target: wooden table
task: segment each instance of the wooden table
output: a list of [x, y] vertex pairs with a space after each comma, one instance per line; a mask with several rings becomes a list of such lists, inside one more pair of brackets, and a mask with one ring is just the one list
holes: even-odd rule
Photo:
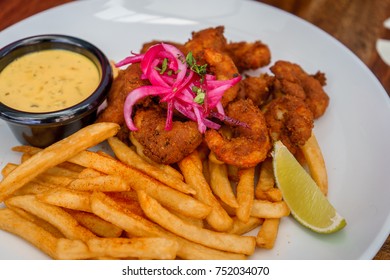
[[[357, 55], [373, 72], [384, 87], [390, 97], [390, 66], [385, 64], [376, 51], [376, 40], [380, 38], [390, 40], [390, 30], [384, 28], [383, 23], [390, 15], [390, 0], [372, 0], [368, 1], [364, 0], [340, 0], [336, 1], [324, 0], [259, 0], [262, 2], [282, 9], [298, 16], [312, 23], [330, 34], [341, 42]], [[73, 0], [14, 0], [10, 1], [6, 0], [0, 0], [0, 31], [9, 26], [21, 20], [34, 14], [52, 7], [69, 2]], [[374, 258], [390, 260], [390, 236]]]

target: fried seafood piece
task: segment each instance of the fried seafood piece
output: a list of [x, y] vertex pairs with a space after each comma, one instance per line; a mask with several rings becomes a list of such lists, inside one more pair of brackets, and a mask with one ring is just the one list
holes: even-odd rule
[[259, 76], [249, 76], [239, 82], [239, 90], [238, 97], [242, 99], [246, 99], [247, 98], [252, 100], [255, 105], [260, 106], [266, 103], [269, 98], [273, 87], [274, 77], [267, 74], [263, 74]]
[[240, 72], [247, 70], [254, 70], [268, 65], [271, 61], [271, 53], [269, 47], [265, 44], [260, 41], [256, 41], [254, 42], [231, 42], [227, 44], [225, 50], [230, 55], [234, 62]]
[[271, 148], [271, 144], [265, 119], [263, 114], [258, 107], [254, 105], [252, 101], [248, 99], [238, 99], [227, 106], [226, 112], [228, 116], [245, 124], [246, 125], [238, 125], [231, 128], [231, 137], [227, 137], [220, 132], [212, 129], [206, 131], [205, 136], [205, 140], [210, 150], [213, 151], [218, 159], [228, 164], [239, 167], [244, 168], [254, 167], [255, 166], [266, 158]]
[[[235, 65], [232, 59], [225, 53], [221, 52], [211, 49], [206, 49], [204, 52], [204, 58], [209, 68], [209, 72], [215, 75], [217, 80], [228, 80], [238, 76], [239, 74], [238, 70]], [[222, 97], [221, 102], [224, 107], [230, 102], [234, 100], [237, 96], [239, 89], [239, 84], [237, 84], [225, 91]]]
[[197, 123], [189, 120], [184, 121], [174, 120], [171, 130], [165, 130], [166, 115], [162, 109], [156, 106], [154, 106], [147, 108], [141, 108], [136, 111], [134, 118], [135, 124], [138, 130], [132, 132], [136, 140], [143, 146], [145, 155], [152, 160], [158, 163], [167, 164], [172, 164], [179, 161], [191, 153], [202, 143], [203, 137], [198, 128]]
[[303, 146], [310, 137], [312, 133], [312, 129], [314, 125], [314, 119], [311, 111], [304, 101], [294, 96], [284, 95], [285, 96], [277, 97], [264, 107], [264, 113], [266, 122], [269, 129], [269, 133], [273, 141], [281, 140], [291, 152], [291, 153], [296, 154], [300, 147]]
[[142, 72], [139, 64], [133, 64], [123, 70], [120, 70], [117, 77], [114, 81], [110, 91], [107, 98], [107, 107], [98, 114], [97, 122], [113, 122], [123, 126], [125, 123], [123, 112], [124, 103], [127, 96], [131, 91], [139, 87], [149, 84], [149, 82], [141, 79]]
[[315, 119], [318, 118], [324, 114], [329, 104], [329, 97], [324, 90], [322, 86], [325, 82], [325, 78], [323, 74], [309, 75], [297, 64], [286, 61], [277, 61], [270, 69], [276, 78], [275, 89], [283, 94], [295, 96], [304, 100], [312, 112]]
[[203, 55], [205, 49], [210, 49], [221, 52], [224, 52], [226, 47], [227, 41], [224, 35], [224, 26], [213, 27], [204, 29], [196, 32], [192, 32], [192, 37], [184, 44], [185, 50], [186, 48], [185, 54], [191, 51], [193, 55], [199, 64], [205, 64], [204, 57], [204, 53]]

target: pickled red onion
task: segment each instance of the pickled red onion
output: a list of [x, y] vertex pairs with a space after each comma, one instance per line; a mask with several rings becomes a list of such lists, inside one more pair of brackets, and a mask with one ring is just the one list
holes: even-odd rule
[[[140, 63], [142, 74], [141, 79], [148, 79], [151, 85], [139, 87], [128, 94], [124, 106], [124, 116], [126, 124], [131, 131], [137, 130], [132, 118], [133, 108], [137, 101], [148, 96], [160, 96], [160, 102], [167, 102], [167, 117], [165, 129], [169, 131], [172, 127], [173, 110], [176, 110], [189, 119], [197, 122], [199, 131], [203, 133], [209, 128], [217, 129], [221, 126], [207, 117], [216, 117], [221, 120], [231, 121], [225, 116], [221, 101], [224, 92], [233, 86], [241, 80], [240, 75], [230, 80], [216, 80], [215, 76], [208, 74], [194, 72], [189, 66], [183, 53], [173, 45], [162, 43], [152, 46], [143, 54], [134, 54], [116, 63], [117, 67], [135, 63]], [[214, 108], [218, 112], [211, 113]], [[197, 97], [200, 92], [201, 95]]]

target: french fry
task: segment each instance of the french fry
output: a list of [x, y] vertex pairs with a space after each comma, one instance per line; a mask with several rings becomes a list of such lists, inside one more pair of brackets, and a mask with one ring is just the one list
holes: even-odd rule
[[0, 209], [0, 229], [1, 229], [16, 235], [24, 239], [49, 256], [55, 259], [55, 255], [57, 240], [57, 238], [47, 231], [41, 227], [34, 223], [22, 217], [13, 211], [9, 209], [5, 208], [6, 209]]
[[144, 160], [135, 152], [124, 143], [115, 137], [108, 138], [108, 142], [118, 159], [128, 165], [147, 174], [157, 180], [163, 183], [172, 188], [187, 194], [195, 194], [194, 189], [184, 182], [176, 177], [171, 175], [147, 162]]
[[91, 168], [86, 168], [78, 174], [78, 178], [81, 179], [88, 178], [92, 178], [104, 175], [105, 174]]
[[271, 202], [264, 200], [260, 200], [254, 199], [253, 204], [251, 212], [251, 216], [257, 217], [260, 218], [279, 218], [290, 215], [290, 210], [287, 205], [284, 201], [276, 202]]
[[182, 220], [171, 213], [159, 204], [156, 200], [149, 196], [143, 191], [139, 191], [138, 194], [140, 204], [145, 213], [150, 219], [171, 232], [186, 239], [212, 248], [225, 251], [249, 255], [253, 254], [255, 247], [255, 240], [253, 237], [245, 236], [240, 236], [221, 232], [217, 232], [205, 229], [183, 222]]
[[279, 227], [280, 219], [278, 218], [267, 218], [269, 219], [265, 219], [257, 235], [256, 239], [256, 243], [258, 247], [268, 249], [272, 249], [274, 246], [277, 236]]
[[205, 260], [218, 259], [218, 260], [225, 259], [246, 259], [245, 255], [241, 254], [238, 254], [217, 250], [203, 246], [174, 235], [166, 231], [156, 224], [129, 211], [116, 203], [106, 195], [102, 193], [96, 192], [92, 195], [91, 204], [94, 213], [104, 219], [116, 225], [126, 231], [128, 235], [140, 237], [163, 237], [174, 238], [180, 245], [177, 255], [183, 259], [201, 259]]
[[139, 204], [136, 192], [132, 190], [131, 191], [125, 192], [115, 192], [105, 193], [106, 195], [127, 211], [129, 211], [139, 216], [144, 217], [146, 217], [145, 216], [142, 209]]
[[94, 192], [91, 197], [91, 208], [93, 213], [105, 220], [119, 227], [135, 236], [142, 237], [140, 236], [149, 237], [159, 237], [164, 235], [160, 228], [153, 223], [145, 219], [122, 207], [109, 197], [101, 192]]
[[101, 142], [110, 137], [115, 135], [119, 129], [119, 125], [112, 123], [95, 123], [80, 130], [68, 137], [42, 150], [21, 164], [11, 173], [0, 182], [0, 201], [3, 201], [18, 189], [31, 180], [48, 169], [58, 164], [66, 161], [80, 152]]
[[210, 151], [209, 156], [208, 155], [209, 161], [210, 161], [216, 164], [221, 164], [221, 165], [225, 164], [224, 162], [218, 159], [217, 158], [214, 152]]
[[89, 151], [84, 151], [68, 160], [79, 165], [92, 168], [106, 174], [121, 176], [134, 190], [145, 190], [150, 195], [169, 208], [176, 210], [187, 216], [203, 219], [210, 213], [210, 206], [197, 200], [192, 197], [169, 187], [139, 171], [128, 166], [117, 160], [105, 157]]
[[222, 201], [231, 207], [236, 208], [238, 207], [238, 203], [233, 191], [230, 181], [228, 177], [228, 173], [227, 166], [224, 164], [216, 163], [210, 159], [208, 163], [209, 164], [210, 186], [214, 194], [219, 197]]
[[176, 240], [162, 237], [137, 237], [135, 238], [95, 238], [91, 239], [86, 242], [90, 251], [94, 254], [101, 256], [119, 258], [128, 258], [151, 259], [171, 260], [176, 258], [176, 256], [179, 246], [178, 242]]
[[63, 210], [59, 207], [51, 205], [41, 202], [33, 195], [26, 195], [24, 196], [18, 196], [9, 198], [5, 201], [6, 205], [10, 205], [14, 207], [18, 207], [48, 222], [57, 228], [67, 238], [72, 239], [88, 240], [90, 238], [97, 236], [85, 228], [79, 225], [77, 221], [69, 214]]
[[280, 189], [274, 187], [272, 188], [271, 188], [266, 191], [264, 191], [257, 189], [256, 194], [256, 199], [263, 200], [267, 200], [273, 202], [282, 201], [283, 199]]
[[86, 243], [81, 240], [77, 240], [63, 238], [57, 239], [56, 245], [55, 248], [55, 259], [64, 260], [73, 260], [92, 259], [97, 256], [95, 255], [97, 254], [93, 254], [89, 249]]
[[263, 223], [264, 219], [259, 218], [255, 217], [249, 217], [248, 221], [247, 222], [243, 222], [243, 221], [236, 217], [234, 217], [233, 220], [233, 224], [232, 228], [227, 232], [230, 233], [238, 235], [242, 235], [247, 233], [256, 228]]
[[262, 194], [275, 186], [275, 182], [272, 163], [272, 158], [267, 158], [261, 163], [259, 173], [259, 178], [257, 184], [255, 188], [255, 198], [260, 199], [262, 199]]
[[42, 173], [36, 177], [40, 182], [44, 183], [58, 187], [65, 187], [69, 185], [73, 180], [74, 179], [63, 176], [58, 176], [45, 173]]
[[38, 200], [47, 204], [54, 205], [59, 207], [63, 207], [69, 209], [91, 212], [90, 203], [90, 193], [81, 191], [73, 190], [65, 188], [54, 188], [46, 192], [38, 194], [36, 196]]
[[11, 206], [7, 208], [11, 210], [23, 218], [33, 223], [42, 228], [57, 238], [63, 238], [64, 236], [58, 229], [49, 223], [30, 213], [20, 208]]
[[156, 238], [141, 238], [94, 238], [84, 242], [77, 240], [63, 239], [65, 238], [58, 239], [56, 250], [56, 257], [63, 260], [72, 259], [136, 259], [153, 259], [170, 260], [175, 259], [178, 247], [178, 243], [171, 239], [154, 237]]
[[233, 222], [231, 218], [215, 197], [201, 170], [202, 163], [196, 151], [186, 157], [178, 163], [179, 167], [182, 172], [186, 182], [195, 189], [196, 193], [194, 196], [196, 198], [200, 201], [210, 206], [211, 210], [210, 214], [206, 218], [208, 224], [214, 229], [218, 231], [227, 231], [231, 227]]
[[251, 212], [254, 199], [254, 179], [255, 167], [240, 170], [239, 175], [239, 181], [236, 188], [237, 196], [238, 207], [236, 211], [236, 214], [239, 219], [244, 222], [248, 222]]
[[311, 136], [301, 148], [311, 175], [313, 179], [317, 184], [323, 194], [327, 196], [328, 190], [328, 179], [326, 167], [322, 152], [314, 133]]
[[3, 178], [9, 175], [18, 165], [13, 163], [7, 163], [3, 168], [1, 172], [1, 173], [3, 177]]
[[78, 211], [67, 209], [65, 210], [74, 217], [78, 222], [81, 225], [88, 229], [95, 234], [100, 237], [105, 237], [109, 238], [120, 237], [123, 231], [122, 229], [108, 222], [93, 214], [88, 212]]
[[87, 191], [115, 192], [128, 191], [131, 189], [129, 185], [124, 179], [118, 176], [110, 175], [102, 175], [97, 177], [89, 178], [79, 178], [71, 181], [67, 187], [74, 190]]

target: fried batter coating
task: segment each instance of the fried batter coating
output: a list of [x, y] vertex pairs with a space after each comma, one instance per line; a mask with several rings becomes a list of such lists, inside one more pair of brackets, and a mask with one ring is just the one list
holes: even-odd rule
[[312, 112], [315, 119], [318, 118], [324, 114], [329, 104], [329, 97], [323, 89], [321, 83], [325, 82], [324, 76], [313, 76], [308, 74], [297, 64], [285, 61], [277, 61], [270, 69], [278, 81], [276, 85], [283, 94], [295, 96], [304, 100]]
[[98, 117], [97, 122], [113, 122], [123, 126], [125, 123], [123, 112], [124, 103], [127, 96], [131, 91], [139, 87], [149, 84], [149, 82], [141, 79], [142, 72], [139, 64], [133, 64], [123, 70], [120, 70], [117, 77], [114, 82], [108, 96], [107, 101], [107, 107], [100, 113]]
[[300, 146], [304, 145], [306, 141], [310, 138], [314, 124], [313, 114], [306, 104], [300, 99], [293, 96], [285, 95], [272, 100], [265, 108], [264, 112], [267, 125], [268, 126], [270, 135], [273, 141], [281, 140], [292, 153], [295, 154]]
[[273, 85], [274, 77], [267, 74], [264, 74], [259, 76], [250, 76], [240, 81], [239, 86], [240, 87], [239, 92], [239, 98], [243, 99], [248, 98], [252, 100], [254, 104], [260, 107], [266, 103], [269, 98]]
[[171, 130], [165, 130], [166, 114], [162, 109], [156, 106], [148, 108], [140, 108], [136, 113], [134, 117], [135, 126], [139, 129], [136, 131], [132, 132], [137, 141], [144, 147], [144, 154], [149, 158], [158, 163], [167, 164], [172, 164], [179, 161], [191, 153], [201, 144], [203, 137], [199, 131], [196, 123], [188, 120], [184, 121], [174, 120]]
[[[238, 76], [239, 74], [238, 70], [235, 65], [232, 59], [225, 53], [221, 52], [211, 49], [205, 49], [204, 52], [204, 58], [209, 67], [209, 71], [216, 76], [217, 80], [228, 80]], [[238, 93], [239, 88], [239, 84], [237, 84], [225, 91], [222, 97], [221, 102], [224, 107], [230, 102], [234, 100]]]
[[203, 64], [206, 63], [203, 58], [204, 58], [204, 53], [203, 55], [205, 49], [210, 49], [221, 52], [224, 52], [226, 47], [227, 42], [224, 36], [224, 26], [216, 26], [218, 27], [207, 28], [196, 32], [192, 32], [192, 38], [186, 42], [184, 46], [186, 50], [185, 53], [187, 53], [191, 51], [193, 55], [199, 64]]
[[256, 41], [254, 42], [232, 42], [226, 45], [226, 50], [233, 60], [235, 64], [240, 72], [247, 70], [254, 70], [263, 67], [267, 65], [271, 62], [271, 53], [269, 47], [260, 41]]
[[240, 125], [232, 127], [232, 137], [230, 138], [223, 135], [218, 131], [211, 129], [206, 131], [205, 138], [207, 144], [211, 151], [213, 151], [218, 159], [228, 164], [239, 167], [244, 168], [254, 167], [255, 166], [266, 158], [271, 148], [271, 144], [265, 119], [263, 114], [258, 107], [254, 105], [252, 101], [248, 99], [240, 99], [229, 104], [227, 108], [227, 115], [232, 118], [246, 124], [248, 126]]

